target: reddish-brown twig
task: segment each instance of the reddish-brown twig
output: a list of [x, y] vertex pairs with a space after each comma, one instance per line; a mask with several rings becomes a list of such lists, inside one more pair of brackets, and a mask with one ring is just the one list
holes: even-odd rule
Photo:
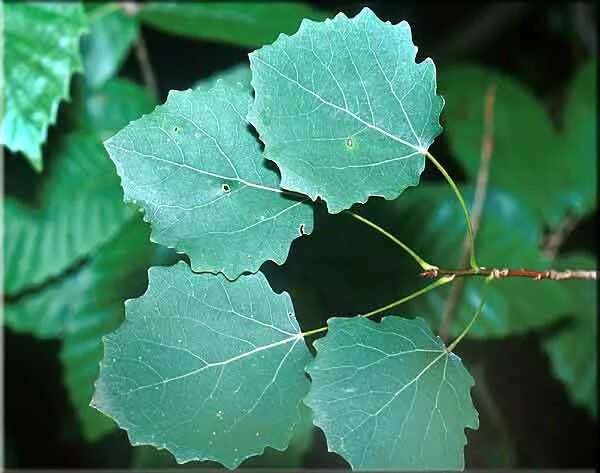
[[444, 276], [453, 276], [457, 278], [475, 276], [481, 276], [488, 277], [492, 279], [499, 279], [515, 277], [520, 277], [529, 278], [535, 280], [541, 280], [545, 279], [554, 280], [583, 279], [592, 280], [597, 280], [597, 270], [583, 270], [579, 269], [573, 270], [555, 270], [553, 269], [540, 271], [527, 269], [493, 268], [484, 268], [474, 269], [470, 268], [452, 269], [446, 269], [438, 268], [424, 271], [419, 274], [423, 277], [433, 279]]
[[[471, 220], [474, 237], [476, 236], [479, 228], [484, 202], [486, 197], [490, 163], [494, 145], [493, 134], [494, 123], [493, 119], [496, 88], [496, 84], [492, 84], [486, 89], [483, 117], [483, 123], [484, 129], [481, 142], [480, 161], [471, 211]], [[463, 280], [456, 280], [451, 288], [445, 303], [439, 333], [440, 337], [446, 341], [448, 331], [455, 315], [464, 285]], [[469, 259], [470, 241], [467, 234], [463, 242], [461, 257], [458, 263], [458, 267], [465, 267]]]
[[142, 75], [145, 84], [149, 91], [156, 100], [159, 100], [159, 91], [156, 78], [150, 59], [147, 47], [141, 31], [140, 32], [135, 47], [135, 53]]
[[551, 261], [555, 259], [558, 253], [560, 248], [564, 242], [577, 226], [580, 222], [580, 218], [572, 214], [568, 214], [562, 221], [545, 236], [542, 250], [545, 256]]

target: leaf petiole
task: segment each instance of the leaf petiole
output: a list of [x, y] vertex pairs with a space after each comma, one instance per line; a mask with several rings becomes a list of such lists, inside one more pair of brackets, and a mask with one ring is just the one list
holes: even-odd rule
[[457, 186], [447, 171], [427, 149], [423, 148], [420, 151], [431, 161], [444, 177], [454, 192], [464, 214], [467, 226], [467, 231], [470, 243], [470, 265], [472, 269], [476, 270], [480, 269], [476, 261], [475, 252], [475, 238], [470, 215], [461, 193]]
[[103, 5], [88, 13], [88, 21], [93, 22], [91, 21], [96, 21], [100, 18], [115, 12], [122, 9], [124, 7], [118, 2], [113, 2], [111, 3], [107, 3]]
[[380, 308], [374, 310], [365, 314], [361, 315], [361, 317], [370, 317], [409, 301], [434, 289], [438, 287], [448, 283], [455, 279], [455, 275], [451, 275], [440, 278], [433, 283], [426, 286], [400, 299]]
[[[453, 275], [443, 277], [428, 285], [402, 298], [387, 305], [362, 315], [359, 317], [370, 317], [409, 301], [451, 281], [456, 277]], [[328, 331], [328, 326], [324, 326], [319, 328], [300, 333], [299, 337], [303, 338], [309, 336], [323, 332]]]
[[[485, 303], [485, 298], [482, 297], [478, 307], [469, 323], [457, 337], [447, 348], [447, 352], [452, 352], [454, 349], [460, 342], [469, 332], [477, 319], [482, 310]], [[489, 282], [489, 280], [485, 282]]]
[[437, 266], [432, 265], [426, 261], [418, 255], [409, 247], [397, 238], [381, 227], [368, 219], [350, 211], [344, 211], [348, 214], [357, 220], [373, 228], [391, 240], [399, 246], [413, 258], [419, 265], [424, 271], [428, 271], [438, 269]]

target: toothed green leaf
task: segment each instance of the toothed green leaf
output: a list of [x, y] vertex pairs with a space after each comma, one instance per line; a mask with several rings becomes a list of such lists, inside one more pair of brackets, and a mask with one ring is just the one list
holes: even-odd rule
[[[253, 457], [244, 462], [243, 467], [252, 469], [263, 468], [301, 468], [303, 456], [308, 452], [313, 443], [313, 432], [315, 428], [312, 421], [312, 412], [302, 402], [300, 408], [300, 421], [296, 426], [288, 447], [285, 451], [280, 451], [269, 448], [260, 456]], [[161, 450], [147, 446], [139, 446], [134, 449], [131, 467], [137, 469], [178, 468], [178, 464], [170, 453], [166, 450]], [[185, 464], [185, 468], [217, 468], [217, 464], [213, 462], [191, 462]]]
[[226, 83], [232, 85], [241, 84], [250, 94], [252, 90], [250, 85], [251, 77], [251, 72], [248, 63], [242, 62], [222, 71], [219, 71], [204, 79], [199, 80], [192, 88], [204, 87], [207, 90], [215, 86], [217, 82], [220, 79]]
[[0, 130], [1, 142], [13, 152], [22, 152], [37, 172], [43, 168], [41, 148], [46, 139], [48, 126], [55, 122], [60, 101], [68, 98], [71, 74], [82, 71], [82, 64], [79, 52], [79, 38], [87, 29], [85, 13], [80, 3], [4, 2], [2, 6], [4, 71], [0, 84], [4, 96], [2, 120]]
[[246, 458], [262, 453], [267, 446], [280, 450], [285, 449], [299, 420], [299, 404], [310, 388], [303, 369], [311, 358], [300, 332], [289, 295], [273, 293], [262, 273], [244, 276], [231, 283], [221, 275], [194, 274], [184, 262], [168, 268], [151, 268], [148, 290], [142, 297], [126, 302], [126, 320], [118, 330], [105, 338], [105, 354], [93, 401], [94, 406], [117, 421], [127, 431], [132, 444], [146, 444], [168, 449], [180, 463], [195, 460], [215, 460], [230, 468], [236, 467]]
[[249, 54], [255, 98], [249, 117], [265, 145], [265, 155], [279, 166], [282, 176], [281, 187], [308, 195], [313, 199], [323, 197], [331, 213], [336, 213], [358, 202], [364, 202], [371, 196], [382, 196], [390, 200], [399, 196], [406, 187], [417, 185], [424, 166], [423, 148], [428, 148], [440, 132], [439, 117], [443, 104], [442, 98], [436, 95], [435, 67], [431, 59], [415, 63], [417, 48], [413, 45], [409, 25], [405, 21], [395, 25], [379, 20], [371, 10], [365, 8], [351, 20], [341, 13], [331, 20], [320, 23], [304, 20], [298, 32], [291, 36], [282, 35], [272, 44]]
[[144, 208], [147, 220], [152, 223], [152, 240], [190, 255], [192, 270], [222, 272], [231, 280], [246, 271], [255, 272], [263, 262], [270, 259], [281, 265], [285, 261], [292, 241], [297, 237], [311, 232], [313, 223], [312, 208], [304, 199], [281, 193], [278, 174], [267, 166], [257, 141], [249, 130], [245, 117], [252, 98], [243, 86], [219, 82], [208, 91], [203, 88], [181, 92], [172, 91], [166, 103], [131, 124], [104, 143], [121, 177], [126, 200], [135, 202]]
[[315, 422], [325, 433], [329, 450], [339, 454], [348, 461], [353, 469], [438, 470], [464, 469], [465, 428], [478, 429], [478, 415], [471, 400], [470, 389], [474, 382], [457, 355], [447, 352], [441, 340], [433, 335], [427, 323], [421, 319], [409, 320], [389, 315], [378, 324], [363, 317], [333, 318], [328, 321], [329, 330], [326, 336], [315, 343], [317, 351], [315, 360], [307, 369], [312, 381], [310, 392], [306, 402], [313, 410]]

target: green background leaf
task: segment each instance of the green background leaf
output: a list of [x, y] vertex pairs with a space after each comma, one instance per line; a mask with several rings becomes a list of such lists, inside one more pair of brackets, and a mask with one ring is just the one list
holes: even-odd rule
[[250, 47], [257, 47], [273, 41], [281, 33], [294, 33], [303, 18], [324, 19], [324, 14], [305, 4], [290, 2], [259, 2], [255, 3], [233, 2], [180, 3], [180, 4], [155, 2], [148, 4], [141, 4], [141, 9], [138, 15], [142, 21], [166, 32], [206, 40], [220, 41]]
[[252, 99], [244, 87], [220, 82], [210, 90], [200, 89], [179, 92], [172, 90], [166, 103], [127, 127], [104, 144], [117, 168], [127, 200], [144, 207], [146, 219], [152, 223], [152, 240], [188, 254], [194, 271], [222, 272], [229, 278], [235, 278], [245, 271], [256, 272], [263, 262], [269, 259], [281, 264], [285, 261], [292, 241], [297, 237], [312, 232], [312, 207], [301, 200], [281, 193], [277, 173], [267, 167], [256, 139], [248, 129], [244, 118]]
[[43, 168], [41, 148], [46, 139], [48, 126], [56, 121], [59, 102], [69, 96], [69, 86], [71, 74], [83, 71], [79, 52], [79, 39], [86, 29], [86, 19], [81, 3], [5, 2], [2, 6], [2, 13], [4, 49], [4, 72], [0, 86], [3, 91], [3, 115], [0, 133], [2, 143], [12, 151], [22, 152], [37, 172]]
[[266, 446], [282, 450], [286, 448], [299, 418], [299, 403], [308, 390], [308, 381], [302, 373], [311, 356], [300, 334], [289, 295], [285, 293], [278, 295], [274, 293], [261, 273], [242, 277], [231, 283], [220, 275], [194, 274], [184, 262], [168, 268], [152, 268], [149, 272], [148, 291], [141, 297], [126, 303], [126, 321], [116, 332], [105, 338], [105, 354], [93, 401], [94, 406], [114, 419], [127, 431], [132, 444], [146, 444], [168, 449], [179, 462], [207, 459], [215, 460], [232, 469], [249, 457], [261, 453]]
[[64, 382], [67, 388], [71, 402], [77, 412], [85, 438], [90, 441], [97, 440], [117, 427], [113, 421], [89, 406], [94, 390], [94, 384], [99, 372], [99, 365], [103, 355], [102, 336], [116, 329], [123, 319], [123, 303], [126, 298], [139, 294], [143, 288], [145, 274], [150, 262], [151, 250], [149, 239], [149, 230], [139, 217], [130, 223], [112, 240], [107, 243], [76, 276], [65, 278], [63, 287], [69, 291], [64, 296], [70, 295], [73, 309], [66, 314], [60, 358], [62, 362], [64, 373]]
[[134, 215], [134, 209], [122, 204], [122, 192], [114, 169], [95, 133], [80, 131], [66, 136], [59, 145], [56, 157], [40, 198], [40, 206], [36, 211], [10, 198], [6, 198], [4, 239], [5, 249], [4, 272], [4, 286], [6, 294], [11, 295], [39, 284], [51, 277], [57, 276], [95, 249], [113, 237], [124, 223]]
[[193, 87], [195, 89], [203, 86], [207, 90], [208, 90], [215, 86], [219, 78], [229, 85], [235, 85], [240, 83], [252, 93], [252, 90], [250, 85], [251, 77], [251, 71], [248, 62], [244, 62], [235, 65], [222, 71], [217, 72], [207, 78], [202, 79], [195, 83]]
[[[470, 332], [469, 337], [484, 338], [493, 338], [519, 334], [544, 326], [558, 319], [564, 312], [568, 302], [562, 286], [553, 281], [534, 281], [523, 278], [509, 278], [485, 284], [484, 278], [467, 278], [464, 291], [451, 331], [455, 335], [466, 325], [479, 305], [484, 289], [486, 302], [479, 319]], [[404, 241], [419, 254], [427, 256], [428, 261], [442, 268], [455, 268], [458, 262], [466, 229], [461, 210], [448, 187], [442, 183], [423, 185], [406, 193], [405, 197], [387, 205], [380, 205], [371, 217], [378, 221], [376, 216], [388, 212], [394, 216], [392, 225], [388, 229]], [[487, 268], [507, 267], [543, 270], [549, 268], [552, 264], [541, 254], [540, 247], [542, 236], [534, 217], [519, 200], [507, 192], [491, 187], [488, 191], [476, 244], [479, 264]], [[411, 310], [431, 317], [430, 322], [438, 328], [450, 286], [446, 285], [408, 303]], [[425, 285], [427, 281], [414, 276], [403, 289], [404, 294]], [[464, 186], [463, 191], [467, 205], [472, 205], [473, 187]], [[416, 266], [413, 270], [415, 275], [420, 271]], [[533, 309], [530, 301], [536, 301]]]
[[[596, 418], [597, 412], [597, 310], [597, 286], [594, 281], [564, 281], [569, 295], [569, 305], [567, 310], [571, 317], [570, 324], [544, 342], [544, 348], [550, 359], [555, 376], [565, 384], [567, 392], [574, 403], [584, 407]], [[560, 269], [593, 269], [598, 268], [596, 258], [589, 254], [583, 253], [572, 253], [559, 256], [554, 265]]]
[[405, 22], [394, 25], [380, 21], [371, 10], [365, 8], [351, 20], [341, 13], [323, 23], [304, 20], [294, 36], [280, 36], [276, 42], [249, 54], [255, 100], [248, 117], [265, 144], [265, 156], [278, 164], [282, 175], [281, 187], [308, 195], [313, 199], [322, 196], [332, 214], [377, 195], [392, 199], [400, 195], [404, 189], [417, 184], [424, 165], [423, 148], [428, 148], [441, 130], [438, 119], [444, 102], [436, 93], [435, 66], [430, 58], [415, 64], [416, 48], [413, 44], [409, 25]]
[[[311, 236], [295, 243], [289, 262], [280, 270], [272, 265], [268, 267], [269, 280], [284, 280], [283, 289], [298, 282], [308, 282], [311, 292], [317, 300], [321, 315], [367, 312], [419, 289], [431, 282], [419, 276], [420, 268], [404, 251], [383, 236], [345, 214], [331, 215], [319, 210], [316, 214], [315, 231]], [[430, 262], [441, 267], [454, 268], [458, 264], [466, 228], [461, 210], [447, 184], [427, 182], [406, 191], [404, 195], [392, 202], [371, 198], [366, 205], [356, 205], [351, 210], [376, 222], [411, 247]], [[522, 278], [498, 280], [487, 286], [482, 278], [467, 278], [465, 291], [450, 331], [454, 336], [468, 323], [479, 304], [484, 288], [487, 294], [486, 303], [480, 318], [471, 331], [469, 338], [498, 338], [525, 334], [555, 322], [566, 313], [569, 303], [562, 285], [551, 281], [533, 281]], [[492, 187], [488, 191], [481, 227], [476, 242], [480, 264], [487, 267], [498, 266], [525, 267], [548, 270], [553, 264], [541, 253], [542, 233], [535, 219], [518, 199], [506, 191]], [[445, 304], [451, 285], [445, 285], [408, 303], [409, 312], [422, 314], [434, 328], [439, 328]], [[472, 202], [473, 188], [467, 185], [462, 187], [468, 207]], [[306, 313], [297, 303], [300, 314]], [[369, 251], [355, 251], [366, 247]]]
[[346, 459], [354, 469], [394, 469], [409, 470], [432, 469], [464, 469], [465, 428], [478, 429], [478, 415], [472, 403], [470, 392], [474, 382], [457, 355], [448, 353], [440, 339], [435, 337], [426, 322], [419, 318], [411, 320], [390, 316], [377, 323], [361, 317], [328, 319], [328, 335], [314, 343], [317, 353], [315, 360], [307, 369], [312, 381], [309, 395], [306, 402], [313, 410], [316, 425], [324, 430], [330, 451], [334, 451]]
[[137, 21], [132, 17], [120, 11], [115, 11], [109, 13], [96, 16], [88, 14], [90, 20], [89, 27], [89, 33], [82, 37], [81, 48], [84, 66], [84, 77], [87, 85], [92, 88], [98, 88], [114, 75], [120, 69], [139, 33]]
[[94, 130], [102, 139], [107, 139], [129, 123], [139, 118], [142, 114], [151, 112], [157, 103], [146, 89], [126, 79], [110, 79], [98, 89], [86, 95], [83, 116], [83, 125], [87, 128]]
[[95, 255], [78, 268], [38, 290], [29, 293], [5, 306], [4, 323], [15, 331], [29, 333], [40, 338], [58, 338], [63, 340], [61, 355], [64, 372], [64, 381], [72, 403], [76, 410], [86, 439], [95, 440], [115, 428], [115, 423], [89, 406], [103, 351], [101, 336], [117, 328], [123, 317], [123, 302], [126, 297], [139, 293], [140, 286], [151, 255], [147, 228], [140, 219], [134, 219], [123, 227], [117, 235], [102, 246]]
[[562, 126], [562, 154], [567, 163], [567, 176], [561, 176], [561, 188], [568, 186], [569, 206], [582, 216], [597, 208], [597, 64], [594, 60], [580, 67], [571, 83], [565, 108]]
[[551, 225], [557, 225], [569, 210], [585, 213], [595, 206], [595, 108], [595, 90], [592, 65], [588, 65], [576, 81], [565, 114], [564, 135], [558, 133], [540, 101], [519, 81], [493, 69], [476, 65], [461, 64], [446, 67], [440, 77], [440, 91], [447, 101], [444, 119], [451, 151], [464, 168], [470, 179], [474, 180], [479, 168], [485, 94], [489, 85], [496, 84], [496, 94], [494, 106], [494, 143], [489, 176], [490, 185], [508, 189], [527, 206], [535, 219]]

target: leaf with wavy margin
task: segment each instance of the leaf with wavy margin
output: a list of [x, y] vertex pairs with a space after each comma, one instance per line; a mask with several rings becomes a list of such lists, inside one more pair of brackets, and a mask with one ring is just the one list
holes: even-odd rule
[[279, 187], [279, 176], [267, 166], [257, 141], [249, 130], [245, 117], [252, 99], [245, 86], [218, 82], [210, 91], [203, 88], [183, 92], [171, 91], [165, 104], [134, 122], [104, 143], [121, 177], [126, 200], [138, 203], [145, 211], [145, 217], [152, 225], [152, 240], [188, 254], [194, 271], [222, 272], [231, 280], [246, 271], [255, 272], [267, 259], [282, 264], [287, 257], [291, 242], [296, 238], [313, 230], [313, 209], [304, 199], [284, 194]]
[[423, 152], [440, 132], [439, 117], [444, 100], [436, 94], [435, 66], [430, 58], [415, 64], [417, 48], [413, 45], [409, 25], [405, 21], [395, 25], [382, 21], [367, 7], [351, 20], [342, 13], [322, 23], [304, 20], [297, 33], [291, 36], [282, 35], [272, 44], [249, 54], [255, 100], [248, 117], [265, 144], [265, 156], [279, 166], [282, 176], [281, 187], [302, 193], [314, 198], [323, 197], [330, 213], [336, 213], [358, 202], [364, 202], [371, 196], [382, 196], [388, 199], [397, 198], [407, 187], [417, 185], [425, 164]]
[[146, 444], [168, 449], [180, 463], [195, 460], [214, 460], [234, 469], [246, 458], [262, 453], [267, 446], [280, 450], [286, 449], [300, 416], [299, 405], [310, 386], [303, 369], [311, 358], [300, 332], [289, 295], [274, 293], [261, 273], [241, 277], [232, 283], [220, 275], [192, 273], [186, 263], [181, 262], [170, 268], [150, 268], [148, 290], [142, 297], [126, 302], [126, 320], [118, 330], [105, 338], [105, 353], [93, 400], [94, 406], [117, 421], [128, 433], [132, 445]]
[[434, 336], [428, 324], [422, 319], [407, 320], [396, 316], [390, 316], [377, 323], [362, 317], [328, 319], [328, 335], [314, 343], [317, 350], [316, 359], [307, 369], [312, 381], [310, 392], [306, 402], [313, 410], [315, 422], [325, 433], [329, 450], [339, 454], [350, 463], [353, 469], [452, 470], [464, 468], [465, 428], [478, 429], [479, 420], [469, 392], [474, 382], [457, 355], [448, 352], [439, 338]]

